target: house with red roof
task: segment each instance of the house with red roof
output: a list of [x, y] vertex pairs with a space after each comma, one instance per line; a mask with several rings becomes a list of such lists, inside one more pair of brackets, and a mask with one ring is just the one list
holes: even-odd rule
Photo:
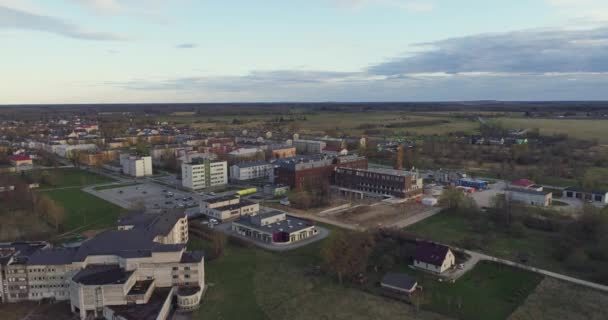
[[32, 166], [33, 162], [30, 156], [28, 155], [12, 155], [8, 157], [8, 158], [11, 164], [12, 165], [16, 167], [27, 166]]
[[437, 274], [440, 274], [451, 268], [455, 265], [455, 256], [449, 247], [439, 244], [423, 241], [417, 243], [414, 259], [414, 267]]

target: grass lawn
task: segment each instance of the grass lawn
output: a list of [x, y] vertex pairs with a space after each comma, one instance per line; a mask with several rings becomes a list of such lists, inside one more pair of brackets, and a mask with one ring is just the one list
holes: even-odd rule
[[74, 168], [70, 168], [64, 169], [43, 170], [38, 173], [43, 174], [48, 174], [53, 182], [53, 185], [43, 184], [40, 188], [56, 188], [75, 187], [114, 182], [115, 180], [98, 174]]
[[[250, 320], [265, 319], [290, 319], [294, 320], [327, 319], [361, 320], [366, 319], [447, 319], [442, 315], [426, 312], [414, 313], [413, 308], [406, 304], [366, 293], [361, 290], [339, 286], [334, 280], [324, 276], [306, 275], [314, 266], [319, 264], [320, 243], [315, 243], [300, 249], [284, 253], [273, 253], [255, 248], [247, 248], [229, 244], [223, 257], [206, 262], [206, 277], [209, 289], [199, 310], [194, 313], [193, 319], [246, 319]], [[205, 242], [192, 237], [189, 244], [190, 248], [206, 248]]]
[[60, 204], [65, 210], [66, 215], [64, 225], [64, 230], [69, 231], [81, 227], [86, 226], [83, 230], [113, 226], [121, 213], [126, 212], [124, 209], [104, 200], [76, 188], [42, 191], [45, 194], [49, 196]]
[[547, 277], [541, 283], [531, 295], [526, 300], [511, 316], [508, 320], [552, 320], [557, 319], [580, 320], [602, 320], [606, 319], [608, 300], [608, 294], [590, 288], [584, 287]]
[[557, 234], [525, 228], [525, 234], [519, 238], [504, 233], [499, 230], [494, 230], [491, 226], [487, 237], [483, 237], [471, 227], [471, 222], [465, 217], [447, 212], [443, 212], [406, 228], [407, 231], [425, 238], [462, 247], [463, 240], [468, 237], [482, 238], [483, 247], [479, 251], [502, 258], [517, 261], [520, 253], [526, 253], [529, 257], [528, 264], [560, 273], [568, 273], [574, 276], [583, 276], [575, 274], [565, 268], [562, 262], [557, 261], [553, 255], [557, 238]]
[[489, 262], [480, 262], [470, 271], [454, 283], [440, 283], [434, 279], [424, 278], [420, 284], [424, 289], [425, 295], [423, 306], [440, 313], [463, 319], [476, 320], [504, 320], [521, 304], [543, 279], [541, 275], [502, 265]]

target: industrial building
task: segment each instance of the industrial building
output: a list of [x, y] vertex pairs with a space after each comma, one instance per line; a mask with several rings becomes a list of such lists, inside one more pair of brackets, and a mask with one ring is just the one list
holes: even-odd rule
[[604, 204], [608, 204], [608, 191], [603, 191], [597, 190], [593, 191], [585, 190], [581, 188], [573, 187], [565, 188], [564, 195], [567, 198], [576, 199], [593, 202]]
[[273, 211], [253, 216], [245, 216], [238, 219], [232, 223], [232, 231], [240, 235], [251, 238], [258, 241], [275, 244], [288, 244], [314, 237], [318, 232], [313, 222], [288, 215], [280, 211]]
[[194, 158], [189, 162], [182, 163], [182, 186], [192, 190], [197, 190], [225, 185], [228, 183], [228, 169], [226, 161], [216, 161], [205, 158]]
[[164, 212], [160, 214], [132, 214], [119, 220], [117, 228], [103, 232], [74, 248], [54, 248], [46, 242], [21, 242], [0, 244], [0, 299], [5, 303], [48, 299], [69, 301], [72, 312], [79, 314], [80, 319], [98, 318], [113, 319], [140, 319], [143, 314], [150, 313], [155, 315], [151, 319], [165, 320], [173, 307], [173, 298], [177, 297], [177, 309], [182, 310], [191, 310], [198, 307], [205, 287], [204, 258], [202, 252], [188, 252], [185, 247], [188, 240], [188, 220], [184, 212]]
[[363, 169], [345, 168], [341, 167], [336, 169], [335, 178], [335, 184], [343, 194], [355, 194], [362, 199], [366, 196], [383, 196], [409, 199], [420, 198], [423, 194], [423, 184], [422, 179], [417, 172], [388, 169]]
[[518, 188], [510, 187], [506, 189], [508, 198], [512, 201], [534, 206], [549, 207], [552, 203], [552, 193], [540, 190], [533, 188]]

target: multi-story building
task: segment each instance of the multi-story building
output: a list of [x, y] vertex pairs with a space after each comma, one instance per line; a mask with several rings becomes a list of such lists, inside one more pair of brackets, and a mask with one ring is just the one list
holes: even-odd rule
[[197, 190], [224, 185], [228, 183], [228, 169], [226, 161], [215, 161], [203, 158], [194, 158], [189, 162], [182, 163], [182, 185], [187, 188], [193, 190]]
[[259, 161], [255, 162], [246, 162], [233, 165], [230, 168], [230, 179], [235, 180], [244, 181], [242, 180], [265, 179], [270, 178], [273, 174], [273, 167], [271, 164], [264, 161]]
[[340, 191], [346, 194], [355, 194], [361, 197], [368, 195], [376, 195], [394, 197], [409, 199], [422, 197], [423, 191], [423, 183], [417, 172], [387, 169], [358, 169], [340, 167], [336, 169], [335, 182]]
[[313, 156], [300, 156], [282, 159], [277, 160], [273, 163], [275, 167], [273, 177], [274, 183], [279, 184], [287, 185], [293, 190], [301, 190], [307, 182], [314, 185], [319, 184], [329, 184], [333, 183], [335, 170], [338, 167], [358, 168], [367, 169], [368, 163], [366, 157], [354, 156], [347, 156], [333, 157], [317, 155]]
[[141, 315], [152, 312], [152, 319], [166, 319], [172, 305], [173, 296], [177, 296], [177, 308], [191, 310], [199, 305], [205, 287], [204, 272], [204, 258], [201, 252], [186, 252], [188, 237], [188, 222], [186, 213], [164, 212], [160, 214], [134, 214], [120, 219], [116, 229], [105, 231], [75, 248], [52, 248], [48, 243], [38, 242], [0, 244], [0, 296], [3, 302], [36, 301], [44, 299], [65, 300], [70, 302], [71, 310], [84, 319], [103, 316], [107, 319], [141, 319]]
[[308, 140], [294, 140], [292, 145], [296, 148], [296, 152], [299, 154], [321, 154], [324, 149], [325, 149], [326, 145], [326, 143], [322, 141]]
[[292, 157], [296, 156], [296, 148], [293, 146], [279, 144], [281, 145], [270, 145], [267, 149], [267, 155], [266, 159], [280, 159]]
[[279, 211], [272, 211], [254, 216], [245, 216], [240, 218], [232, 223], [232, 230], [241, 236], [245, 236], [262, 242], [276, 244], [288, 244], [307, 239], [313, 237], [319, 233], [312, 221], [307, 220], [291, 216]]
[[223, 196], [207, 199], [201, 201], [201, 212], [208, 217], [223, 221], [233, 220], [241, 217], [242, 216], [250, 216], [257, 215], [260, 209], [259, 204], [250, 200], [242, 199], [237, 195], [229, 195], [227, 196]]
[[149, 156], [137, 156], [126, 154], [120, 154], [120, 163], [122, 167], [123, 174], [135, 177], [140, 177], [149, 176], [153, 175], [152, 162], [152, 158]]

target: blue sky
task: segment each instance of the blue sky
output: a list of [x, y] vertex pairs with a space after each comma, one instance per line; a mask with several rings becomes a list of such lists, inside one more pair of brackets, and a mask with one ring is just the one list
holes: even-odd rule
[[591, 100], [608, 99], [608, 22], [608, 0], [310, 0], [242, 0], [0, 0], [0, 104], [25, 103], [197, 102], [258, 101], [426, 101], [499, 99], [504, 100]]

